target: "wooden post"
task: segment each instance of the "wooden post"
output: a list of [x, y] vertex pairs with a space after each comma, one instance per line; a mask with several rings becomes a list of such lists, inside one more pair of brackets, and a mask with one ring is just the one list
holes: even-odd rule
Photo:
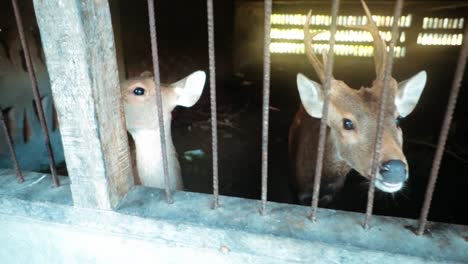
[[123, 109], [121, 99], [114, 41], [108, 0], [70, 1], [34, 0], [34, 6], [37, 17], [54, 99], [57, 111], [67, 167], [72, 182], [71, 189], [75, 206], [102, 209], [113, 209], [134, 184], [130, 160], [127, 134], [125, 128]]

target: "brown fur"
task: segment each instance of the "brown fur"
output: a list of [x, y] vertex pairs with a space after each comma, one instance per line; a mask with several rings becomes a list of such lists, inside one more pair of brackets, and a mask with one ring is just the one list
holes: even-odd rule
[[[376, 78], [371, 88], [352, 89], [343, 82], [331, 77], [329, 96], [329, 108], [327, 120], [327, 128], [322, 175], [322, 184], [326, 191], [333, 193], [337, 191], [343, 186], [346, 176], [352, 168], [365, 177], [370, 179], [372, 162], [374, 155], [377, 132], [378, 115], [381, 111], [381, 97], [385, 75], [384, 71], [388, 55], [386, 49], [386, 45], [380, 36], [379, 31], [365, 2], [361, 1], [367, 17], [367, 24], [351, 27], [368, 31], [372, 35], [374, 46], [374, 57]], [[397, 123], [398, 116], [407, 116], [415, 107], [423, 90], [426, 80], [426, 73], [422, 71], [413, 77], [398, 84], [391, 76], [388, 83], [387, 98], [383, 111], [383, 122], [382, 141], [375, 184], [377, 188], [390, 193], [400, 190], [408, 177], [408, 164], [402, 150], [402, 132]], [[318, 138], [325, 94], [322, 86], [300, 74], [296, 77], [299, 91], [303, 105], [297, 113], [289, 132], [289, 153], [294, 169], [293, 186], [300, 201], [311, 197], [317, 160]], [[324, 64], [319, 60], [311, 47], [314, 38], [319, 32], [311, 33], [309, 28], [311, 17], [311, 10], [304, 25], [304, 35], [305, 53], [321, 82], [325, 84], [325, 68], [327, 56], [324, 56]]]
[[[369, 177], [379, 109], [379, 98], [382, 82], [375, 82], [373, 88], [352, 89], [342, 82], [334, 80], [331, 87], [329, 113], [327, 125], [327, 135], [322, 176], [322, 183], [325, 193], [338, 191], [343, 185], [347, 175], [353, 168], [365, 177]], [[292, 180], [294, 189], [300, 196], [304, 194], [312, 194], [317, 155], [318, 138], [320, 125], [320, 119], [311, 117], [301, 105], [290, 128], [289, 135], [289, 153], [293, 164], [294, 176]], [[392, 80], [384, 120], [385, 129], [383, 136], [382, 153], [380, 157], [380, 162], [395, 159], [402, 160], [406, 163], [406, 159], [401, 149], [402, 139], [402, 133], [395, 123], [398, 114], [394, 103], [394, 99], [397, 88], [396, 81]], [[343, 117], [352, 120], [356, 127], [355, 131], [347, 131], [342, 128]]]

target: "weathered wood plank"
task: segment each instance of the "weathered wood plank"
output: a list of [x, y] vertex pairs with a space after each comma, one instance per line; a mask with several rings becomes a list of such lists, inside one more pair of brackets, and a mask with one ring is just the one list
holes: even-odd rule
[[72, 183], [71, 188], [75, 206], [104, 209], [113, 209], [133, 185], [133, 177], [131, 169], [127, 135], [124, 124], [124, 116], [121, 101], [114, 40], [108, 0], [80, 1], [33, 0], [39, 26], [59, 121], [67, 166]]

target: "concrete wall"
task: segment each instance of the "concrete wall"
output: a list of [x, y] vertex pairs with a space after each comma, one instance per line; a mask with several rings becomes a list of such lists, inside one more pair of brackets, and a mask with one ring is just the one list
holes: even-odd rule
[[73, 206], [68, 178], [62, 177], [62, 187], [54, 188], [49, 174], [25, 173], [26, 183], [17, 184], [12, 170], [2, 170], [0, 176], [0, 263], [125, 263], [137, 261], [141, 263], [181, 263], [185, 262], [232, 263], [433, 263], [466, 262], [468, 258], [468, 228], [454, 225], [431, 224], [432, 233], [422, 237], [417, 236], [407, 227], [413, 227], [417, 224], [414, 220], [374, 216], [370, 230], [364, 230], [361, 226], [364, 216], [360, 214], [320, 209], [317, 223], [310, 222], [306, 217], [309, 211], [306, 207], [269, 203], [266, 216], [259, 215], [259, 201], [227, 197], [221, 197], [221, 208], [215, 210], [211, 209], [212, 196], [185, 192], [174, 193], [175, 204], [167, 204], [164, 200], [164, 192], [155, 188], [134, 187], [115, 211], [88, 209]]

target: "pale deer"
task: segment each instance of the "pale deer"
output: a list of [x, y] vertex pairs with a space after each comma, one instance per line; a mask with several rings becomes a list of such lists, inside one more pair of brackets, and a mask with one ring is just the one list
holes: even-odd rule
[[[378, 29], [366, 4], [362, 0], [362, 4], [368, 20], [366, 25], [352, 27], [368, 31], [372, 35], [374, 46], [374, 58], [376, 77], [371, 88], [352, 89], [341, 80], [331, 79], [325, 151], [323, 164], [322, 193], [326, 193], [320, 200], [322, 204], [331, 202], [333, 195], [343, 187], [347, 174], [353, 169], [366, 178], [370, 179], [372, 158], [376, 134], [381, 90], [383, 87], [384, 69], [388, 54], [386, 45], [379, 33]], [[418, 101], [425, 85], [427, 76], [425, 71], [421, 71], [412, 77], [399, 83], [395, 79], [390, 78], [387, 104], [384, 116], [384, 125], [381, 152], [375, 184], [376, 188], [387, 193], [393, 193], [401, 190], [408, 177], [408, 163], [402, 150], [402, 132], [399, 126], [400, 118], [404, 118], [412, 112]], [[319, 130], [324, 98], [324, 90], [320, 84], [309, 79], [299, 73], [297, 77], [297, 84], [302, 104], [295, 117], [289, 131], [289, 153], [294, 171], [293, 175], [292, 184], [297, 199], [303, 204], [309, 201], [312, 195], [317, 152]], [[309, 29], [311, 15], [310, 11], [304, 26], [304, 40], [306, 56], [320, 79], [321, 83], [325, 83], [324, 65], [326, 61], [325, 53], [322, 63], [314, 53], [311, 46], [312, 40], [318, 33], [311, 33]]]
[[[135, 143], [135, 154], [134, 161], [136, 162], [135, 183], [151, 187], [164, 188], [165, 184], [164, 179], [161, 151], [159, 121], [157, 113], [156, 96], [156, 90], [154, 79], [149, 72], [143, 72], [140, 77], [130, 79], [121, 83], [121, 89], [123, 100], [127, 130], [131, 135]], [[196, 103], [200, 97], [205, 83], [206, 76], [203, 71], [196, 71], [183, 79], [171, 84], [161, 84], [163, 113], [169, 173], [169, 185], [172, 190], [183, 190], [183, 182], [175, 148], [172, 141], [171, 132], [171, 112], [177, 106], [190, 107]]]

